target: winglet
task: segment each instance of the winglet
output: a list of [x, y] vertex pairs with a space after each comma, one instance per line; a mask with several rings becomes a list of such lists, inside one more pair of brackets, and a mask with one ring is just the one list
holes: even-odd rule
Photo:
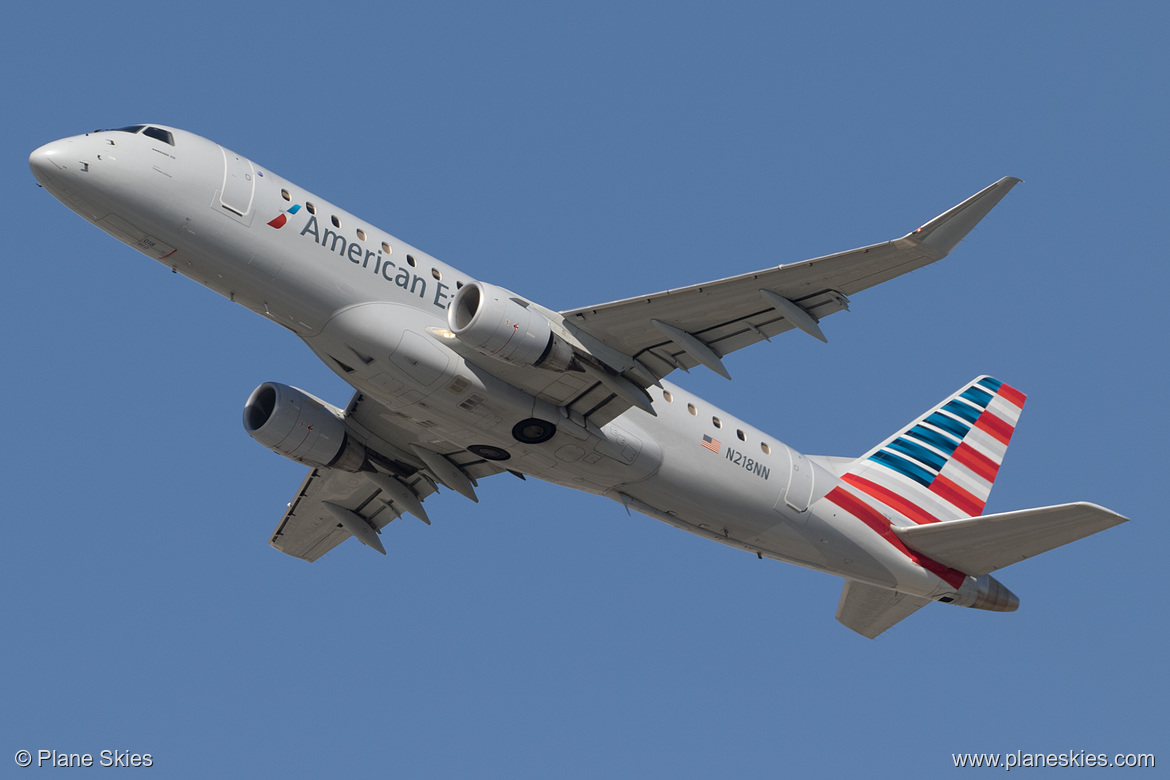
[[905, 237], [907, 239], [916, 241], [937, 260], [946, 256], [999, 202], [1021, 180], [1014, 177], [1004, 177], [981, 191], [932, 220]]

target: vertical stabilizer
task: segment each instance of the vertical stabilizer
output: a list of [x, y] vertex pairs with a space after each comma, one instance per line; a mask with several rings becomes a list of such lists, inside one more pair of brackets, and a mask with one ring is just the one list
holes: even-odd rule
[[842, 478], [847, 484], [920, 525], [977, 516], [982, 513], [1025, 402], [1025, 394], [989, 376], [981, 376], [902, 429], [855, 462]]

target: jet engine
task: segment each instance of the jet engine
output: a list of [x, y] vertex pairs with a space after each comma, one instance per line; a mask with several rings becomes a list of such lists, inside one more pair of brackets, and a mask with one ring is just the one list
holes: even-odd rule
[[483, 354], [515, 365], [539, 367], [555, 371], [566, 370], [573, 360], [572, 347], [552, 330], [552, 323], [531, 303], [505, 289], [480, 282], [474, 282], [461, 287], [456, 293], [448, 310], [448, 326], [461, 343]]
[[309, 466], [336, 468], [348, 471], [357, 471], [366, 460], [365, 448], [349, 439], [341, 411], [295, 387], [270, 382], [261, 385], [253, 391], [244, 408], [243, 419], [244, 426], [249, 435], [264, 446], [290, 459]]

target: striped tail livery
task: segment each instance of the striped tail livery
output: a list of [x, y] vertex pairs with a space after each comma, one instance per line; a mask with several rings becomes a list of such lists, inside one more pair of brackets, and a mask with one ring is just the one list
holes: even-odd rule
[[993, 377], [981, 375], [854, 462], [840, 477], [840, 482], [823, 497], [825, 513], [850, 516], [886, 541], [881, 549], [899, 573], [897, 586], [847, 579], [838, 607], [837, 620], [871, 639], [931, 601], [938, 601], [994, 611], [1015, 611], [1020, 600], [989, 573], [1125, 521], [1122, 516], [1092, 504], [1078, 503], [989, 515], [982, 513], [1024, 406], [1026, 395]]
[[997, 380], [982, 376], [863, 456], [842, 479], [868, 498], [885, 504], [917, 525], [980, 515], [983, 510], [1025, 402], [1025, 394]]

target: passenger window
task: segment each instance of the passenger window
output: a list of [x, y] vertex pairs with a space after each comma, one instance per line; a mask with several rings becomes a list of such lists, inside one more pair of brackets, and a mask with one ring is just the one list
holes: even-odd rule
[[664, 400], [669, 403], [673, 401], [672, 394], [668, 391], [663, 390], [663, 396]]
[[281, 194], [284, 200], [291, 202], [291, 198], [290, 194], [286, 189], [282, 189]]
[[407, 260], [408, 264], [412, 267], [416, 267], [416, 262], [412, 255], [407, 254]]
[[738, 439], [742, 441], [746, 441], [746, 437], [744, 431], [740, 430], [737, 429], [737, 435]]
[[721, 429], [722, 425], [721, 420], [717, 417], [712, 417], [712, 422], [715, 428]]
[[688, 403], [687, 407], [689, 414], [693, 416], [697, 416], [697, 411], [696, 407], [692, 404]]
[[340, 220], [334, 215], [335, 216], [331, 216], [331, 221], [334, 227], [339, 228], [340, 228]]
[[431, 272], [434, 279], [441, 280], [441, 272], [437, 269], [432, 268]]
[[761, 442], [761, 450], [766, 454], [770, 454], [771, 450], [770, 445], [764, 442]]
[[314, 204], [310, 202], [306, 202], [306, 208], [310, 214], [315, 215], [316, 211]]
[[387, 242], [383, 241], [381, 245], [382, 251], [386, 254], [392, 254], [392, 248]]
[[356, 232], [357, 236], [363, 243], [366, 239], [366, 234], [364, 230], [359, 228]]

